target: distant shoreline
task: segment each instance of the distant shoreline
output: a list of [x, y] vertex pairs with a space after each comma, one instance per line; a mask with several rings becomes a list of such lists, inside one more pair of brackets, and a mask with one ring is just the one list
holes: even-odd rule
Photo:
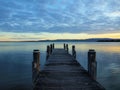
[[91, 39], [64, 39], [50, 40], [45, 40], [31, 41], [0, 41], [1, 42], [120, 42], [120, 39], [116, 39], [104, 38], [93, 38]]

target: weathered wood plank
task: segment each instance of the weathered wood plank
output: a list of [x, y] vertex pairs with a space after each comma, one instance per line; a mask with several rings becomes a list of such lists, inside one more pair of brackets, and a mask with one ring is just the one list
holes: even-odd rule
[[34, 90], [105, 90], [99, 83], [91, 78], [86, 70], [76, 61], [72, 55], [68, 54], [66, 50], [62, 49], [54, 49], [52, 52], [52, 53], [47, 60], [43, 70], [39, 73], [38, 79], [34, 88]]

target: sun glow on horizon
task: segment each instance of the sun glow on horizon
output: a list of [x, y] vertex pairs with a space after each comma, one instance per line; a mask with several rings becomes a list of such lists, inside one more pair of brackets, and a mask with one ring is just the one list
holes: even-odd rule
[[96, 38], [107, 38], [120, 39], [120, 33], [114, 33], [100, 34], [92, 34], [80, 33], [76, 34], [70, 33], [49, 33], [45, 32], [39, 33], [10, 33], [6, 32], [8, 33], [3, 32], [1, 33], [0, 34], [1, 38], [0, 36], [0, 41], [30, 41], [45, 40], [49, 40], [64, 39], [81, 39]]

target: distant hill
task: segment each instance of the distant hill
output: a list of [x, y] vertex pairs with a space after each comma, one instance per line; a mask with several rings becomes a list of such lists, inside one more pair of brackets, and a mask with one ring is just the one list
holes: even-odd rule
[[43, 40], [33, 41], [35, 40], [31, 41], [0, 41], [1, 42], [120, 42], [120, 39], [116, 39], [106, 38], [91, 38], [89, 39], [64, 39], [50, 40]]
[[120, 39], [116, 39], [106, 38], [92, 38], [90, 39], [64, 39], [50, 40], [40, 40], [37, 42], [120, 42]]
[[113, 39], [105, 40], [107, 39], [104, 39], [96, 41], [99, 42], [120, 42], [120, 39]]

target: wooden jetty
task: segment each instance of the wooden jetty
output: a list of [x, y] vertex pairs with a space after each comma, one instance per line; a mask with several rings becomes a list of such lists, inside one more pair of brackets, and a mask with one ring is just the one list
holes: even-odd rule
[[64, 44], [64, 48], [54, 48], [54, 44], [49, 45], [51, 46], [47, 46], [46, 63], [43, 70], [40, 70], [39, 65], [40, 67], [39, 60], [40, 54], [39, 50], [34, 50], [33, 55], [34, 59], [32, 63], [33, 65], [32, 69], [33, 71], [33, 90], [105, 90], [105, 88], [100, 85], [96, 80], [96, 68], [97, 64], [95, 58], [96, 53], [95, 52], [94, 50], [89, 50], [88, 55], [88, 71], [87, 71], [78, 63], [76, 59], [76, 55], [75, 46], [72, 46], [72, 55], [69, 54], [68, 49], [68, 44]]

